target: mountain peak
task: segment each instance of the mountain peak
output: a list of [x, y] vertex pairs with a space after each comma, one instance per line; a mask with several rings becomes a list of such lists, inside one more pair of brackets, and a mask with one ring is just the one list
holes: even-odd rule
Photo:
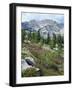
[[43, 20], [37, 21], [39, 20], [35, 21], [37, 20], [32, 20], [28, 22], [25, 22], [21, 24], [22, 29], [25, 29], [29, 31], [33, 31], [44, 30], [45, 31], [46, 30], [51, 34], [52, 33], [56, 33], [60, 32], [61, 29], [63, 29], [61, 32], [61, 33], [65, 31], [63, 31], [64, 29], [63, 30], [64, 26], [64, 25], [57, 22], [53, 20], [49, 19], [45, 19]]

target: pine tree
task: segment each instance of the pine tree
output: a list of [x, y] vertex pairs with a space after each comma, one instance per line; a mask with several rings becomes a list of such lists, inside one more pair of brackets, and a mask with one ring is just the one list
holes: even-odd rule
[[28, 40], [31, 40], [31, 31], [29, 31], [28, 36]]
[[40, 42], [41, 37], [40, 36], [40, 30], [38, 30], [37, 35], [37, 42]]
[[53, 42], [52, 40], [53, 48], [55, 48], [56, 44], [56, 36], [53, 32], [53, 39], [52, 37]]
[[50, 36], [48, 32], [47, 41], [46, 39], [46, 44], [49, 44], [50, 42]]
[[63, 45], [63, 39], [61, 35], [60, 34], [57, 36], [57, 40], [58, 48], [62, 49], [61, 48], [63, 47], [62, 43]]
[[21, 30], [21, 35], [22, 37], [21, 36], [22, 44], [24, 42], [26, 33], [24, 29]]
[[36, 32], [32, 32], [31, 35], [31, 40], [32, 42], [36, 42]]

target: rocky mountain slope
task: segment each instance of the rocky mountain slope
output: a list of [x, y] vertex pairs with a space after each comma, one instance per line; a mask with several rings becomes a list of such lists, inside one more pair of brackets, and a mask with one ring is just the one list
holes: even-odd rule
[[[53, 33], [55, 34], [59, 34], [63, 35], [64, 33], [64, 24], [63, 23], [59, 23], [53, 20], [47, 19], [44, 20], [39, 21], [33, 20], [32, 20], [28, 22], [22, 22], [21, 24], [21, 28], [25, 30], [32, 31], [32, 32], [40, 30], [41, 34], [43, 31], [45, 34], [48, 33], [49, 33], [51, 37]], [[45, 32], [46, 32], [47, 33], [45, 33]]]

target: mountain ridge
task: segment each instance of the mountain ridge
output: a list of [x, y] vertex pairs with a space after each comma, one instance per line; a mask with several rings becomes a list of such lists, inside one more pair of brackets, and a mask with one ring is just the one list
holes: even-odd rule
[[51, 37], [53, 33], [56, 34], [60, 34], [64, 35], [64, 24], [63, 23], [59, 23], [53, 20], [49, 19], [45, 19], [43, 20], [37, 21], [39, 20], [35, 21], [37, 20], [32, 20], [28, 22], [22, 22], [21, 24], [21, 28], [29, 31], [34, 32], [36, 31], [36, 33], [39, 29], [41, 33], [43, 31], [47, 32], [47, 30]]

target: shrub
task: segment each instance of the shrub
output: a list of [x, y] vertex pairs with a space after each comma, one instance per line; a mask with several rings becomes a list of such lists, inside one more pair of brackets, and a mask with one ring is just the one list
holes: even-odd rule
[[22, 77], [28, 77], [37, 76], [37, 72], [35, 68], [27, 68], [27, 69], [22, 71]]

